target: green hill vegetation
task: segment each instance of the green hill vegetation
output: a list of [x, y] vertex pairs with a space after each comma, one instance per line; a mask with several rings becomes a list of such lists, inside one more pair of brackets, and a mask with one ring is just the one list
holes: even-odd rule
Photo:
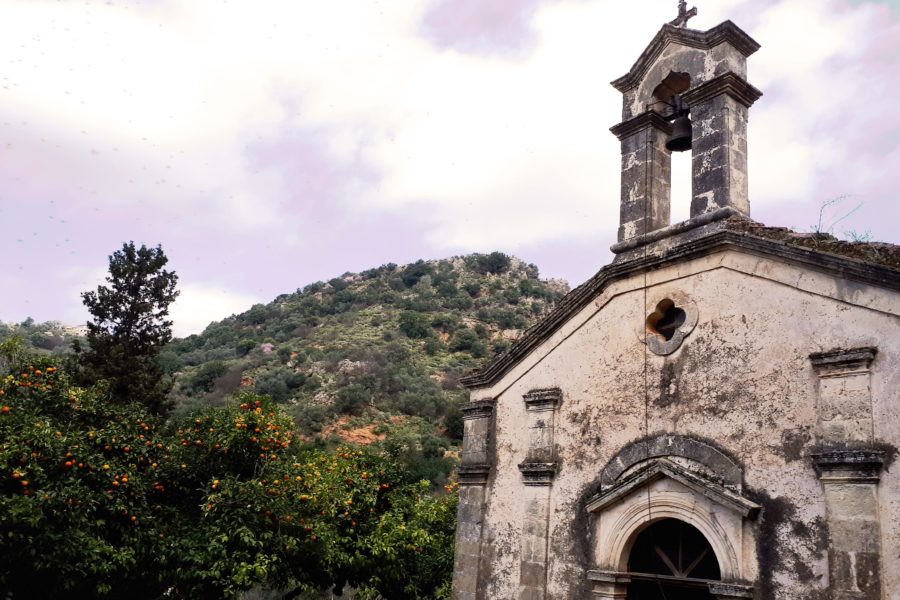
[[178, 376], [173, 393], [178, 413], [221, 404], [239, 389], [269, 396], [293, 417], [298, 431], [311, 445], [332, 446], [342, 442], [376, 444], [405, 460], [420, 476], [437, 481], [450, 470], [444, 455], [462, 436], [459, 406], [466, 396], [459, 383], [460, 376], [507, 349], [514, 338], [548, 312], [555, 301], [568, 290], [565, 283], [540, 280], [537, 267], [497, 252], [401, 265], [391, 264], [313, 284], [208, 326], [202, 334], [173, 341], [160, 357], [166, 370]]
[[20, 323], [5, 323], [0, 320], [0, 341], [15, 337], [22, 340], [23, 348], [37, 354], [48, 354], [62, 355], [72, 352], [72, 342], [83, 337], [86, 331], [85, 327], [67, 327], [56, 321], [37, 323], [30, 317]]

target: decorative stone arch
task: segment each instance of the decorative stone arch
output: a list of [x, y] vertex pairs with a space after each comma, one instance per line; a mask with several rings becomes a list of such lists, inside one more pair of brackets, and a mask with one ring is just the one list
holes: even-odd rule
[[710, 444], [691, 438], [675, 434], [661, 434], [656, 436], [637, 440], [627, 445], [611, 458], [601, 471], [600, 478], [601, 490], [614, 485], [621, 475], [638, 464], [652, 458], [671, 456], [686, 458], [702, 464], [719, 477], [722, 484], [729, 489], [741, 490], [743, 475], [743, 469], [737, 462]]
[[736, 461], [708, 443], [675, 434], [661, 434], [651, 438], [637, 440], [625, 446], [601, 470], [599, 492], [587, 500], [585, 508], [591, 516], [593, 570], [587, 575], [592, 582], [594, 599], [625, 599], [632, 576], [643, 579], [644, 573], [629, 573], [629, 562], [635, 542], [645, 529], [663, 520], [672, 519], [685, 523], [696, 529], [709, 544], [719, 566], [720, 580], [691, 579], [692, 585], [708, 583], [710, 591], [716, 598], [744, 598], [752, 596], [752, 587], [743, 584], [748, 569], [745, 563], [744, 520], [755, 517], [761, 507], [741, 495], [743, 470]]
[[741, 570], [736, 551], [727, 533], [719, 523], [681, 492], [666, 491], [652, 494], [647, 501], [631, 504], [610, 526], [613, 534], [602, 547], [597, 557], [597, 563], [600, 568], [620, 572], [628, 571], [628, 563], [632, 548], [639, 534], [649, 526], [664, 519], [676, 519], [691, 525], [700, 531], [713, 548], [724, 581], [739, 579]]

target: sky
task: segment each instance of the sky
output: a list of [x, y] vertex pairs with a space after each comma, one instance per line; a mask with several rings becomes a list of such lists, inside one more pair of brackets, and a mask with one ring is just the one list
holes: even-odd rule
[[[78, 295], [102, 282], [110, 254], [127, 241], [162, 246], [179, 278], [180, 297], [171, 310], [177, 336], [200, 332], [209, 323], [319, 280], [380, 265], [498, 250], [537, 264], [543, 276], [563, 278], [576, 286], [609, 262], [618, 224], [619, 144], [609, 131], [621, 118], [621, 96], [608, 82], [626, 73], [663, 23], [677, 16], [677, 0], [282, 0], [148, 0], [142, 1], [0, 0], [0, 321], [56, 320], [75, 325], [89, 318]], [[900, 244], [900, 0], [705, 0], [690, 27], [704, 30], [730, 18], [763, 46], [749, 61], [749, 81], [766, 94], [750, 111], [749, 153], [751, 216], [767, 225], [830, 229], [835, 233]], [[679, 154], [674, 164], [673, 223], [689, 216], [689, 157]]]

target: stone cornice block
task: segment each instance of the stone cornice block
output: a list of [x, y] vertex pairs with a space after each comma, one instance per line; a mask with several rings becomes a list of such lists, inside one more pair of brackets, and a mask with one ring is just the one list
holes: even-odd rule
[[834, 483], [877, 483], [880, 479], [881, 472], [885, 462], [885, 452], [878, 450], [853, 449], [851, 450], [838, 450], [818, 452], [810, 455], [819, 477], [823, 482]]
[[860, 347], [862, 348], [844, 349], [837, 349], [824, 352], [813, 353], [809, 355], [810, 360], [814, 368], [818, 371], [845, 371], [864, 370], [869, 368], [874, 360], [877, 353], [877, 348], [873, 347]]
[[643, 113], [639, 115], [612, 127], [610, 131], [621, 141], [647, 129], [654, 128], [667, 135], [671, 135], [673, 126], [658, 113], [651, 110]]
[[711, 582], [708, 584], [710, 593], [719, 600], [723, 600], [727, 598], [753, 598], [753, 587], [748, 585], [720, 582]]
[[524, 483], [528, 486], [547, 486], [551, 484], [558, 468], [557, 463], [531, 463], [528, 462], [517, 465], [523, 476]]
[[727, 94], [746, 107], [750, 107], [764, 94], [738, 75], [732, 72], [728, 72], [698, 86], [683, 94], [682, 98], [688, 105], [692, 107], [723, 94]]
[[649, 244], [717, 222], [742, 215], [737, 210], [731, 207], [724, 207], [699, 215], [661, 229], [656, 230], [613, 244], [609, 250], [615, 254], [619, 254], [633, 250]]
[[490, 465], [486, 464], [477, 464], [473, 465], [458, 466], [457, 472], [458, 482], [462, 485], [482, 485], [486, 483], [490, 472]]
[[699, 49], [708, 50], [722, 43], [728, 43], [746, 57], [750, 56], [761, 47], [758, 43], [731, 21], [728, 20], [707, 31], [702, 31], [678, 27], [668, 24], [664, 25], [638, 59], [627, 74], [613, 81], [612, 86], [623, 93], [637, 86], [643, 77], [669, 43], [676, 43]]
[[547, 389], [539, 389], [531, 390], [523, 396], [527, 411], [553, 411], [562, 399], [562, 391], [558, 388], [549, 388]]
[[632, 579], [630, 574], [621, 572], [597, 570], [588, 571], [587, 578], [591, 581], [605, 583], [614, 583], [625, 584], [630, 583]]
[[486, 399], [463, 404], [460, 408], [464, 420], [490, 418], [493, 414], [495, 403], [495, 399]]

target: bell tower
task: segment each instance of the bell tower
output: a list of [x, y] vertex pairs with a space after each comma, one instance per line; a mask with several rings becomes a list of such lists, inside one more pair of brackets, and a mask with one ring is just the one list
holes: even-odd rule
[[697, 8], [687, 9], [686, 1], [680, 0], [678, 17], [661, 29], [628, 73], [611, 83], [623, 96], [622, 122], [610, 129], [620, 139], [622, 158], [620, 223], [615, 251], [658, 238], [670, 224], [671, 152], [692, 151], [692, 195], [689, 224], [707, 222], [736, 214], [749, 216], [747, 169], [747, 127], [749, 107], [763, 94], [747, 82], [747, 58], [759, 49], [760, 45], [732, 22], [726, 21], [706, 32], [687, 28], [687, 21], [697, 13]]

